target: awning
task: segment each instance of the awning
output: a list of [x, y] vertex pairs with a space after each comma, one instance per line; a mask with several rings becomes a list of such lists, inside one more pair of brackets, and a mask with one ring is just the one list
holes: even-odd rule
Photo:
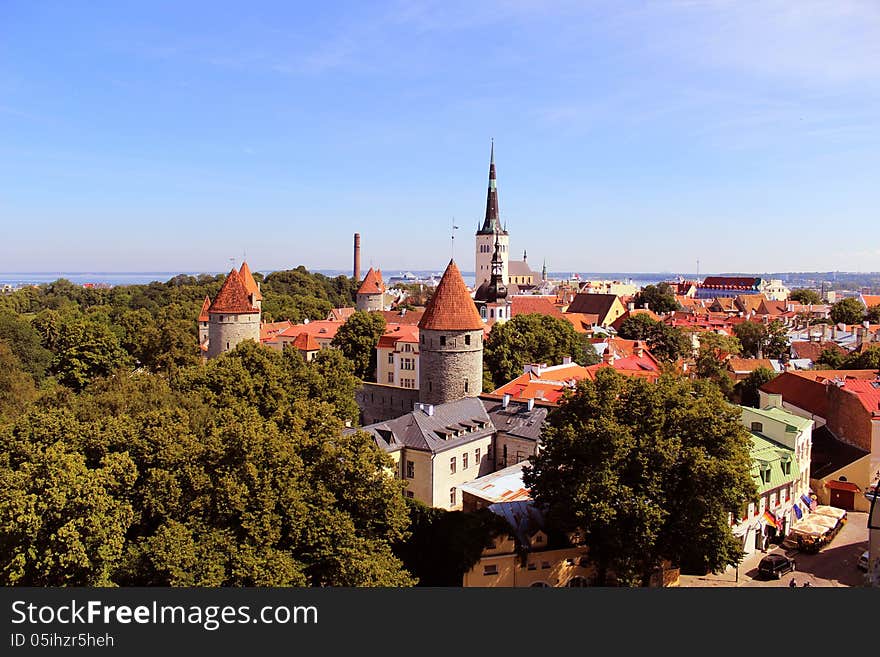
[[825, 487], [830, 489], [847, 491], [857, 493], [861, 493], [861, 488], [854, 483], [833, 480], [825, 483]]

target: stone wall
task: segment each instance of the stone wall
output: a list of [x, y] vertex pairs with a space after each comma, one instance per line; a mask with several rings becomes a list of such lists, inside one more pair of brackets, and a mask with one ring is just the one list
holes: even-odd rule
[[233, 349], [241, 342], [248, 339], [253, 339], [258, 345], [260, 341], [260, 314], [256, 313], [228, 314], [212, 313], [210, 317], [208, 358], [214, 358], [227, 351]]
[[360, 410], [360, 422], [362, 426], [397, 418], [413, 410], [415, 405], [419, 400], [419, 390], [374, 383], [364, 382], [360, 388], [356, 391], [355, 398]]
[[440, 404], [468, 397], [477, 397], [482, 391], [482, 375], [483, 333], [482, 329], [471, 331], [442, 331], [421, 329], [420, 333], [419, 398], [424, 403]]
[[356, 294], [356, 308], [360, 311], [383, 311], [383, 294]]

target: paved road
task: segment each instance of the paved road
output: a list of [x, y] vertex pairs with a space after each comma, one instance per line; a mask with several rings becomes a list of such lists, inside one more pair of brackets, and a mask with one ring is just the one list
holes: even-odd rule
[[794, 549], [775, 547], [767, 553], [782, 553], [796, 560], [796, 571], [785, 575], [779, 580], [766, 580], [758, 578], [757, 565], [766, 554], [759, 552], [748, 556], [740, 566], [738, 580], [735, 569], [731, 568], [724, 573], [705, 576], [681, 576], [681, 587], [732, 587], [736, 586], [755, 587], [788, 587], [793, 578], [799, 587], [808, 581], [812, 587], [848, 587], [864, 585], [864, 573], [855, 566], [859, 555], [868, 548], [867, 513], [849, 512], [847, 523], [831, 543], [816, 554], [801, 553]]

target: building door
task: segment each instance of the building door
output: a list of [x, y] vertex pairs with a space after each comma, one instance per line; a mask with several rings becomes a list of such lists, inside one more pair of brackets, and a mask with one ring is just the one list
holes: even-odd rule
[[831, 489], [830, 494], [830, 505], [847, 510], [854, 510], [854, 492], [845, 490]]

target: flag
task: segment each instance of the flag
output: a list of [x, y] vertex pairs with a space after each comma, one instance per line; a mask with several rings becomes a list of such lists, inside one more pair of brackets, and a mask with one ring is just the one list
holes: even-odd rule
[[765, 522], [781, 530], [782, 523], [771, 511], [765, 510], [762, 517]]
[[793, 506], [793, 510], [796, 516], [799, 521], [801, 519], [803, 515], [800, 509], [799, 505], [796, 504]]

